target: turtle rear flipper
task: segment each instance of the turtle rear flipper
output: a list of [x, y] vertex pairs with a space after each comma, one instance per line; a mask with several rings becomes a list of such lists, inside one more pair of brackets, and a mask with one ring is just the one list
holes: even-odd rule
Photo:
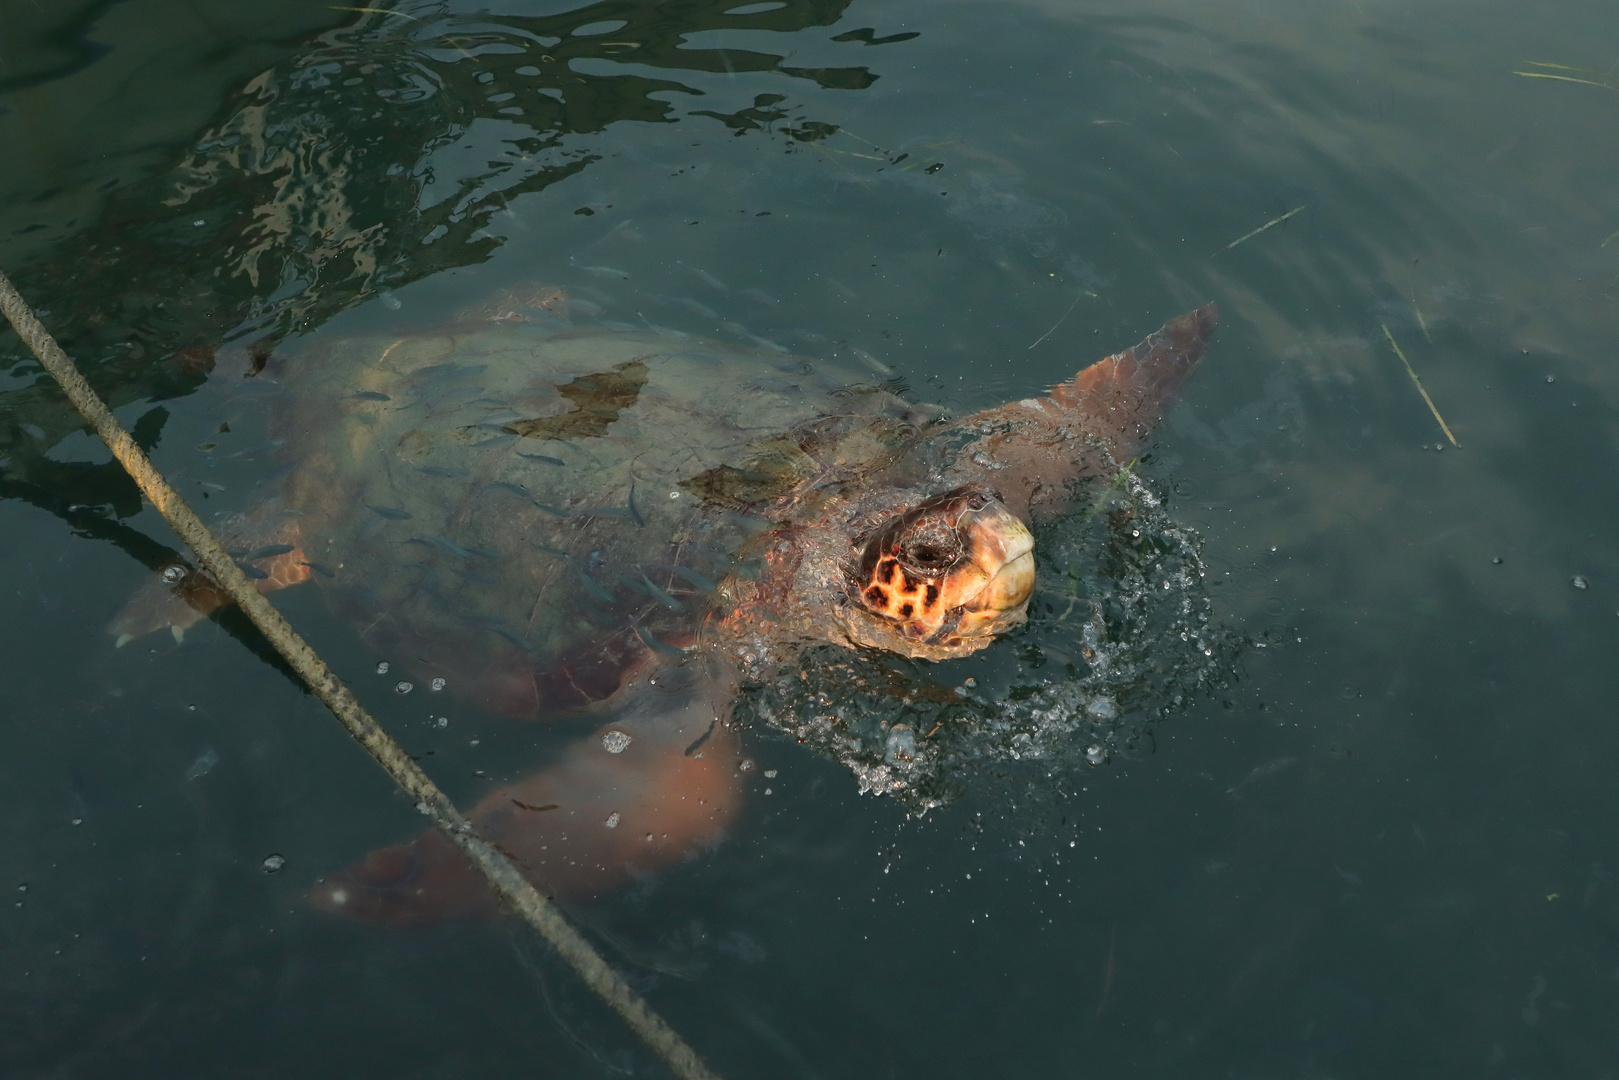
[[[572, 746], [549, 768], [491, 791], [468, 814], [478, 832], [505, 853], [546, 896], [574, 899], [589, 898], [677, 864], [719, 837], [739, 810], [744, 766], [737, 735], [725, 720], [729, 692], [717, 693], [709, 682], [664, 694], [658, 683], [637, 680], [609, 704], [620, 716]], [[315, 908], [369, 922], [405, 926], [460, 918], [495, 917], [500, 911], [483, 878], [443, 833], [432, 828], [407, 844], [385, 847], [320, 883], [308, 897]]]
[[[133, 593], [107, 625], [117, 648], [147, 634], [167, 628], [178, 643], [190, 627], [232, 602], [211, 574], [180, 558], [164, 566]], [[302, 550], [296, 519], [285, 514], [246, 526], [234, 522], [221, 536], [228, 548], [241, 550], [240, 565], [262, 595], [308, 581], [313, 571]]]

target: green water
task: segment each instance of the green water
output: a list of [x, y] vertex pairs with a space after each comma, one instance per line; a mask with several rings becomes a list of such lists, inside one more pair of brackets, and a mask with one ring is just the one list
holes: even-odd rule
[[[868, 353], [956, 412], [1027, 396], [1202, 301], [1218, 301], [1224, 322], [1206, 363], [1140, 469], [1174, 520], [1200, 537], [1215, 620], [1239, 643], [1217, 679], [1096, 767], [1068, 761], [1046, 790], [1001, 770], [918, 822], [892, 800], [859, 795], [847, 768], [761, 730], [750, 748], [772, 779], [718, 850], [574, 913], [635, 983], [726, 1077], [1619, 1076], [1619, 852], [1612, 658], [1619, 641], [1615, 185], [1619, 17], [1597, 3], [857, 3], [417, 6], [365, 13], [304, 4], [33, 3], [0, 2], [0, 264], [184, 492], [206, 510], [248, 507], [280, 466], [254, 399], [212, 377], [309, 336], [420, 328], [520, 281], [562, 286], [605, 322], [663, 328], [855, 365]], [[662, 1075], [645, 1051], [523, 930], [475, 923], [405, 931], [336, 922], [303, 905], [312, 881], [420, 828], [408, 802], [232, 620], [114, 651], [103, 622], [177, 543], [7, 334], [0, 361], [0, 1073], [13, 1077]], [[544, 732], [436, 703], [453, 719], [429, 767], [463, 803], [532, 759]], [[276, 601], [406, 741], [427, 739], [422, 696], [404, 697], [310, 589]], [[1389, 342], [1393, 338], [1460, 446], [1453, 446]], [[1006, 673], [1030, 658], [1011, 645], [984, 662]]]

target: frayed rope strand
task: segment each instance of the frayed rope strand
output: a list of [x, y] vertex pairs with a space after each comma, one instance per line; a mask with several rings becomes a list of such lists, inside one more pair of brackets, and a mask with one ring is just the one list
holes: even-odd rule
[[103, 403], [4, 274], [0, 272], [0, 308], [24, 342], [97, 432], [145, 495], [191, 549], [203, 566], [353, 737], [469, 859], [499, 895], [555, 949], [593, 991], [609, 1005], [680, 1080], [719, 1080], [696, 1053], [625, 981], [541, 893], [523, 877], [508, 858], [472, 829], [470, 822], [361, 705], [358, 700], [243, 573], [207, 527], [163, 477]]

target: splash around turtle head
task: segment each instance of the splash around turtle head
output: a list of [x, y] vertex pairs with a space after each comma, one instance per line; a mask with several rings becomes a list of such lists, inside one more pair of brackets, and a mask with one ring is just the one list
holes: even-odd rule
[[839, 608], [847, 635], [856, 644], [932, 660], [959, 658], [986, 647], [997, 635], [1024, 622], [1034, 580], [1033, 538], [1024, 522], [1011, 512], [992, 490], [979, 485], [968, 485], [925, 499], [855, 542], [857, 557], [846, 568], [846, 603]]

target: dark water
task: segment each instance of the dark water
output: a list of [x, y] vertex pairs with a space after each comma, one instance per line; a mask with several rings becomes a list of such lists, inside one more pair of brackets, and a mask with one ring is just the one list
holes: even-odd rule
[[[427, 325], [516, 281], [561, 285], [612, 320], [893, 366], [924, 396], [962, 411], [1029, 394], [1208, 298], [1225, 316], [1212, 354], [1140, 471], [1178, 526], [1200, 537], [1215, 621], [1239, 643], [1210, 684], [1097, 766], [1066, 760], [1044, 791], [999, 771], [919, 822], [892, 800], [859, 795], [847, 769], [761, 730], [751, 749], [776, 775], [718, 851], [575, 913], [658, 1008], [727, 1076], [1608, 1076], [1619, 1068], [1619, 828], [1613, 656], [1619, 642], [1614, 335], [1619, 266], [1614, 12], [1592, 3], [1054, 4], [510, 5], [476, 14], [428, 4], [381, 11], [132, 2], [0, 6], [0, 261], [163, 466], [202, 507], [243, 508], [276, 465], [252, 400], [222, 398], [206, 364], [323, 335]], [[415, 814], [337, 727], [229, 622], [115, 651], [101, 624], [176, 542], [8, 336], [0, 340], [0, 886], [0, 1073], [18, 1077], [656, 1075], [659, 1067], [523, 930], [465, 923], [407, 932], [342, 924], [302, 905], [312, 880], [418, 828]], [[456, 707], [434, 773], [468, 801], [545, 735]], [[400, 733], [419, 738], [429, 706], [402, 697], [308, 589], [277, 601]], [[1393, 337], [1461, 446], [1452, 446], [1389, 343]], [[1036, 659], [1010, 645], [984, 662], [1005, 672]]]

